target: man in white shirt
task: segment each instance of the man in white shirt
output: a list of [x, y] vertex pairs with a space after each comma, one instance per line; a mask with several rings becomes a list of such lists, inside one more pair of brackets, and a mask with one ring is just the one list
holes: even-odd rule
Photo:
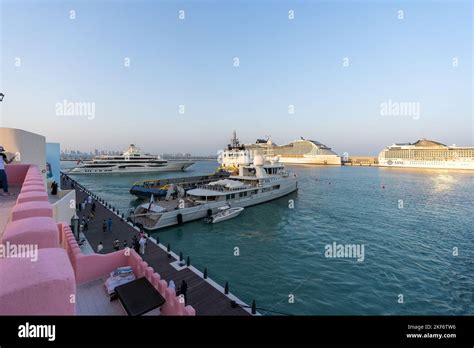
[[3, 193], [0, 193], [5, 196], [11, 195], [8, 191], [8, 182], [7, 175], [5, 169], [5, 164], [8, 164], [12, 162], [14, 158], [8, 159], [5, 153], [5, 149], [1, 145], [0, 148], [0, 180], [2, 183], [3, 189]]
[[146, 238], [143, 236], [142, 236], [139, 241], [140, 248], [139, 249], [140, 254], [143, 255], [145, 254]]
[[97, 253], [101, 253], [101, 252], [103, 249], [103, 243], [101, 242], [100, 241], [97, 247]]

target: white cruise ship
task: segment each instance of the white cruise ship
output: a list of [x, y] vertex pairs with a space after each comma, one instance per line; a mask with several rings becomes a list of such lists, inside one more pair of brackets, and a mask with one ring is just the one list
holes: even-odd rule
[[435, 169], [451, 169], [474, 170], [474, 147], [459, 147], [454, 145], [448, 146], [432, 140], [421, 139], [413, 143], [392, 144], [381, 151], [378, 157], [379, 166], [390, 167], [434, 168]]
[[68, 174], [101, 174], [124, 173], [164, 172], [177, 171], [182, 171], [194, 164], [194, 162], [188, 161], [169, 161], [161, 159], [159, 156], [155, 156], [142, 153], [134, 144], [131, 144], [129, 148], [120, 156], [111, 156], [107, 155], [94, 157], [92, 160], [82, 162], [76, 167], [69, 171]]
[[283, 165], [276, 161], [266, 162], [262, 156], [256, 156], [251, 164], [249, 156], [244, 155], [239, 159], [238, 174], [230, 176], [226, 179], [214, 181], [186, 192], [178, 186], [170, 188], [165, 200], [155, 202], [153, 197], [149, 202], [139, 205], [136, 209], [132, 218], [135, 222], [141, 224], [146, 230], [154, 230], [203, 218], [209, 217], [219, 211], [219, 208], [226, 206], [235, 207], [246, 207], [262, 203], [282, 197], [297, 190], [298, 184], [296, 175], [286, 172]]
[[260, 155], [271, 157], [277, 156], [280, 162], [284, 163], [293, 164], [331, 165], [341, 165], [341, 158], [327, 146], [317, 141], [309, 140], [303, 138], [296, 140], [284, 145], [277, 145], [269, 139], [258, 139], [255, 144], [245, 144], [245, 149], [249, 150], [253, 156]]

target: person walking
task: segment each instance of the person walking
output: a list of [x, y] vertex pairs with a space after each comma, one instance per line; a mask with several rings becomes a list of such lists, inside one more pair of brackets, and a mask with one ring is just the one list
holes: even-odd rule
[[91, 212], [95, 213], [96, 209], [96, 204], [94, 201], [91, 206]]
[[102, 229], [104, 233], [107, 232], [107, 223], [105, 219], [103, 220]]
[[120, 249], [120, 242], [117, 238], [113, 243], [113, 247], [115, 251], [121, 250]]
[[184, 299], [184, 303], [186, 306], [187, 298], [187, 284], [185, 280], [183, 279], [181, 283], [180, 290], [180, 295], [183, 295]]
[[108, 232], [112, 232], [112, 220], [110, 217], [107, 222], [108, 230]]
[[136, 235], [134, 235], [132, 241], [132, 246], [136, 253], [138, 254], [139, 252], [140, 247], [138, 239]]
[[103, 249], [103, 243], [101, 242], [100, 241], [97, 247], [97, 253], [101, 253], [101, 252]]
[[139, 247], [140, 245], [139, 252], [142, 256], [143, 255], [145, 254], [146, 238], [143, 236], [142, 236], [139, 241]]

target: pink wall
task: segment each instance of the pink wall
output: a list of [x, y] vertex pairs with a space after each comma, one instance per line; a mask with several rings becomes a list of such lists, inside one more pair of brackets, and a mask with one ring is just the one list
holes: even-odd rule
[[75, 304], [70, 300], [75, 298], [76, 290], [74, 272], [64, 250], [60, 248], [38, 249], [37, 261], [26, 257], [0, 259], [0, 277], [2, 285], [0, 289], [0, 315], [75, 315]]
[[131, 266], [137, 278], [146, 277], [150, 282], [160, 293], [166, 300], [161, 309], [162, 315], [195, 315], [195, 309], [191, 306], [185, 306], [176, 295], [174, 290], [167, 288], [167, 282], [161, 279], [159, 275], [132, 249], [129, 250], [128, 254], [123, 250], [107, 254], [96, 254], [86, 255], [82, 254], [69, 226], [60, 223], [58, 226], [61, 232], [60, 240], [63, 246], [67, 251], [75, 272], [77, 284], [85, 283], [98, 279], [107, 275], [118, 267], [127, 266]]
[[24, 180], [30, 165], [22, 164], [12, 164], [8, 165], [5, 165], [5, 169], [8, 177], [8, 180], [9, 184], [14, 184], [18, 185], [22, 184]]
[[55, 221], [49, 217], [33, 217], [10, 222], [6, 227], [1, 240], [2, 244], [6, 244], [8, 243], [18, 245], [33, 244], [38, 246], [38, 248], [59, 248], [59, 235]]
[[[17, 243], [37, 243], [43, 248], [38, 250], [38, 261], [34, 262], [25, 258], [10, 258], [0, 259], [0, 280], [3, 284], [0, 288], [0, 314], [15, 315], [68, 315], [75, 314], [75, 304], [70, 301], [70, 297], [76, 293], [76, 284], [82, 284], [106, 276], [116, 268], [122, 266], [132, 266], [136, 277], [146, 277], [167, 301], [160, 310], [163, 315], [196, 315], [193, 306], [184, 306], [171, 288], [167, 288], [167, 284], [132, 248], [127, 255], [124, 250], [108, 254], [83, 255], [69, 227], [62, 223], [54, 225], [55, 231], [51, 232], [51, 215], [49, 202], [38, 202], [24, 194], [25, 199], [22, 203], [15, 205], [12, 210], [12, 222], [7, 225], [5, 239]], [[6, 165], [8, 178], [10, 183], [22, 184], [27, 176], [30, 183], [42, 178], [37, 166], [19, 165]], [[25, 184], [20, 192], [24, 193], [30, 189]], [[38, 186], [39, 192], [45, 192], [44, 187]], [[43, 225], [43, 233], [38, 230], [38, 225]]]

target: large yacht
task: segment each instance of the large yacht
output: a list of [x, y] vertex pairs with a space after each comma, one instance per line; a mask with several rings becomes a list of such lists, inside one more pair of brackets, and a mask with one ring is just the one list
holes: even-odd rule
[[284, 145], [277, 145], [268, 138], [266, 139], [259, 139], [253, 144], [246, 144], [245, 149], [249, 150], [253, 156], [260, 155], [268, 156], [270, 157], [277, 156], [282, 163], [295, 164], [329, 165], [341, 165], [341, 158], [327, 146], [315, 140], [308, 140], [303, 138], [296, 140]]
[[382, 150], [378, 156], [379, 166], [390, 167], [407, 167], [422, 168], [474, 170], [474, 147], [459, 147], [455, 145], [449, 146], [443, 144], [435, 141], [425, 139], [421, 139], [413, 143], [404, 143], [391, 145]]
[[164, 160], [157, 156], [142, 153], [139, 148], [132, 143], [127, 150], [120, 156], [112, 156], [106, 155], [94, 157], [92, 160], [80, 162], [78, 166], [70, 170], [68, 174], [98, 174], [121, 173], [163, 172], [176, 171], [182, 171], [195, 163], [191, 161], [170, 161]]
[[[224, 206], [237, 207], [246, 207], [258, 204], [282, 197], [297, 190], [298, 186], [296, 175], [288, 173], [277, 158], [267, 162], [263, 156], [257, 155], [251, 163], [249, 154], [242, 153], [238, 160], [238, 174], [232, 175], [227, 178], [201, 185], [194, 189], [186, 191], [178, 186], [170, 187], [165, 199], [155, 202], [153, 196], [149, 202], [139, 205], [135, 210], [133, 218], [135, 222], [141, 224], [146, 230], [154, 230], [211, 216]], [[230, 150], [226, 150], [223, 154], [227, 155]]]

